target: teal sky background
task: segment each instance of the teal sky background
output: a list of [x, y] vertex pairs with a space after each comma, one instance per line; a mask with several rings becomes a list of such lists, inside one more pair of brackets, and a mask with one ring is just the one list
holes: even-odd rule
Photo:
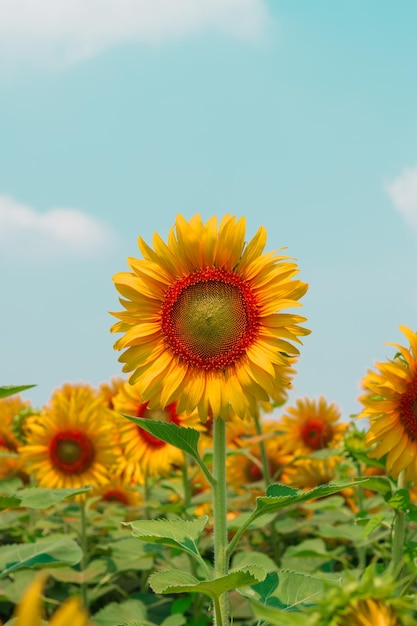
[[13, 3], [0, 3], [0, 276], [2, 286], [0, 384], [38, 384], [23, 395], [39, 405], [47, 402], [54, 388], [67, 381], [101, 383], [122, 372], [109, 330], [113, 320], [108, 311], [120, 309], [112, 280], [113, 273], [127, 269], [126, 257], [138, 255], [137, 235], [150, 243], [156, 230], [165, 238], [178, 212], [186, 217], [231, 214], [246, 217], [248, 239], [263, 225], [268, 230], [268, 250], [284, 247], [299, 263], [300, 277], [310, 285], [299, 312], [307, 317], [312, 334], [304, 339], [291, 398], [324, 396], [341, 407], [344, 418], [358, 411], [359, 384], [367, 369], [395, 353], [385, 342], [407, 343], [398, 327], [401, 323], [417, 330], [417, 3], [413, 0], [346, 0], [177, 0], [22, 0], [19, 11]]

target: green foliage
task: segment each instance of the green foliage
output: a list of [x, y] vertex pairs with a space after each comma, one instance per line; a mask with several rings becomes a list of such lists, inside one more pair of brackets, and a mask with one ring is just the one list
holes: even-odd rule
[[9, 386], [0, 386], [0, 399], [13, 395], [18, 394], [28, 389], [35, 387], [36, 385], [32, 384], [31, 385]]
[[80, 546], [73, 539], [69, 539], [64, 535], [55, 534], [55, 536], [37, 539], [34, 543], [22, 544], [13, 544], [5, 545], [0, 547], [0, 577], [4, 577], [18, 569], [30, 567], [32, 568], [57, 567], [64, 565], [76, 565], [81, 561], [82, 553]]
[[157, 593], [165, 594], [170, 593], [203, 593], [212, 598], [218, 598], [225, 592], [257, 583], [264, 579], [266, 573], [263, 569], [256, 566], [248, 566], [247, 568], [236, 570], [231, 570], [227, 575], [219, 577], [215, 579], [200, 581], [191, 574], [181, 571], [173, 570], [154, 573], [150, 578], [150, 584], [153, 590]]

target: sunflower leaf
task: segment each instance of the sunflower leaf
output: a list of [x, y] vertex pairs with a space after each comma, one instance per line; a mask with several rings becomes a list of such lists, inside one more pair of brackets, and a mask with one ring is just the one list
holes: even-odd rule
[[85, 487], [75, 488], [65, 488], [55, 489], [51, 488], [31, 487], [24, 488], [19, 490], [14, 493], [14, 498], [19, 498], [19, 502], [18, 506], [21, 507], [36, 509], [45, 509], [56, 504], [61, 501], [71, 496], [82, 494], [92, 489], [89, 485]]
[[132, 530], [133, 536], [141, 540], [153, 543], [157, 543], [180, 549], [194, 557], [201, 558], [198, 550], [197, 543], [200, 536], [208, 521], [207, 515], [190, 520], [184, 520], [180, 518], [149, 520], [140, 520], [129, 522], [123, 522], [122, 525], [129, 526]]
[[258, 497], [256, 503], [256, 509], [252, 515], [252, 519], [264, 514], [280, 510], [284, 507], [337, 493], [345, 489], [358, 485], [366, 485], [369, 479], [365, 477], [344, 483], [320, 485], [309, 490], [295, 489], [279, 483], [269, 485], [265, 496]]
[[155, 593], [165, 594], [172, 593], [202, 593], [212, 598], [217, 598], [225, 592], [259, 583], [265, 578], [266, 573], [264, 569], [256, 566], [248, 566], [238, 570], [231, 571], [226, 575], [210, 580], [200, 581], [191, 574], [181, 570], [175, 570], [158, 572], [152, 575], [149, 581], [151, 587]]
[[17, 394], [28, 389], [35, 387], [36, 385], [32, 384], [31, 385], [9, 386], [0, 386], [0, 399], [13, 395]]
[[180, 449], [194, 457], [199, 457], [197, 446], [199, 438], [199, 431], [188, 427], [181, 427], [176, 424], [145, 418], [134, 417], [127, 415], [123, 416], [135, 423], [146, 431], [159, 439]]
[[[329, 583], [338, 586], [341, 580], [339, 576], [318, 577], [303, 573], [287, 570], [279, 570], [268, 574], [264, 580], [248, 589], [244, 589], [239, 592], [249, 600], [256, 616], [267, 620], [270, 625], [277, 625], [292, 624], [291, 620], [287, 623], [286, 618], [290, 615], [289, 611], [316, 603], [318, 598], [322, 597], [325, 593]], [[307, 618], [304, 613], [303, 618]]]
[[12, 572], [21, 568], [30, 567], [53, 567], [67, 565], [76, 565], [81, 561], [82, 555], [82, 551], [78, 544], [73, 540], [68, 538], [63, 535], [56, 535], [53, 537], [40, 538], [36, 542], [27, 544], [11, 544], [0, 547], [0, 577], [6, 576]]
[[198, 443], [200, 435], [199, 431], [192, 428], [180, 426], [176, 424], [143, 418], [135, 417], [124, 414], [122, 415], [155, 437], [183, 451], [193, 458], [198, 464], [210, 482], [213, 483], [213, 478], [200, 456], [198, 449]]

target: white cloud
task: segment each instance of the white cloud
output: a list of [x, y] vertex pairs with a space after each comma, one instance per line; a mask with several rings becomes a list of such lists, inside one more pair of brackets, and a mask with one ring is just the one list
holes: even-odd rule
[[0, 255], [9, 257], [38, 258], [77, 257], [93, 257], [100, 254], [115, 242], [116, 238], [108, 227], [103, 223], [76, 209], [54, 208], [41, 214], [31, 207], [18, 202], [10, 196], [0, 195]]
[[233, 36], [246, 39], [256, 39], [262, 34], [267, 21], [267, 11], [264, 0], [0, 0], [0, 63], [6, 67], [20, 61], [57, 66], [66, 65], [96, 56], [109, 47], [122, 41], [141, 41], [145, 43], [156, 44], [207, 29], [211, 29]]
[[417, 229], [417, 167], [412, 169], [406, 169], [390, 183], [386, 185], [386, 190], [398, 212], [402, 215], [406, 222], [412, 227]]

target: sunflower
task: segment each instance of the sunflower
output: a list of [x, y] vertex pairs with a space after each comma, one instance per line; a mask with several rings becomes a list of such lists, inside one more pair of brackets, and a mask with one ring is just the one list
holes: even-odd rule
[[114, 398], [126, 382], [124, 378], [115, 376], [111, 378], [110, 382], [102, 382], [99, 386], [99, 394], [110, 409], [114, 409]]
[[417, 334], [404, 326], [399, 327], [409, 341], [410, 347], [406, 348], [398, 344], [388, 344], [395, 346], [399, 350], [393, 359], [383, 363], [376, 363], [376, 371], [368, 371], [362, 382], [362, 387], [365, 392], [359, 399], [364, 408], [357, 418], [369, 417], [370, 426], [365, 439], [370, 446], [375, 444], [375, 448], [368, 453], [371, 458], [380, 458], [386, 455], [386, 467], [389, 474], [396, 478], [401, 471], [405, 470], [405, 480], [411, 480], [417, 485]]
[[371, 598], [367, 598], [356, 601], [349, 605], [347, 609], [343, 614], [336, 617], [332, 625], [337, 626], [402, 626], [403, 623], [394, 608], [386, 603], [382, 600], [375, 600]]
[[56, 391], [50, 401], [32, 423], [29, 419], [26, 443], [18, 448], [28, 472], [33, 473], [40, 486], [51, 488], [76, 488], [89, 485], [94, 486], [107, 482], [109, 469], [116, 457], [117, 447], [113, 413], [104, 404], [102, 399], [89, 386], [75, 385], [71, 387], [66, 384], [63, 388]]
[[333, 403], [329, 404], [323, 396], [317, 400], [306, 398], [296, 400], [295, 406], [288, 407], [279, 422], [280, 428], [286, 439], [284, 446], [285, 450], [298, 455], [305, 455], [330, 446], [334, 447], [340, 442], [347, 427], [346, 423], [338, 423], [341, 416], [339, 408]]
[[19, 442], [14, 429], [16, 419], [22, 413], [30, 410], [30, 401], [23, 401], [19, 395], [16, 395], [0, 399], [0, 478], [13, 474], [20, 475], [23, 479], [28, 478], [22, 473], [23, 469], [22, 462], [17, 453]]
[[100, 501], [106, 503], [118, 503], [130, 507], [134, 507], [139, 506], [143, 503], [143, 499], [140, 493], [136, 490], [132, 488], [129, 488], [121, 478], [113, 475], [106, 484], [101, 485], [94, 490], [94, 494], [96, 494], [100, 497]]
[[266, 231], [262, 226], [249, 244], [245, 243], [245, 219], [225, 215], [218, 226], [218, 217], [212, 217], [204, 224], [197, 213], [188, 223], [180, 214], [170, 232], [167, 245], [155, 232], [152, 248], [139, 237], [138, 244], [144, 259], [129, 258], [128, 263], [132, 272], [121, 272], [114, 276], [115, 285], [122, 297], [120, 301], [125, 310], [114, 314], [120, 321], [113, 325], [111, 331], [124, 333], [115, 343], [115, 349], [124, 351], [119, 360], [124, 363], [123, 371], [133, 372], [131, 382], [137, 382], [142, 397], [148, 401], [150, 410], [176, 401], [178, 412], [192, 412], [197, 408], [201, 420], [205, 421], [210, 413], [216, 418], [228, 419], [230, 407], [240, 417], [255, 413], [257, 400], [270, 400], [279, 384], [281, 367], [289, 365], [290, 358], [300, 354], [293, 342], [301, 343], [299, 337], [310, 332], [298, 325], [306, 318], [281, 311], [299, 305], [299, 300], [307, 291], [307, 284], [293, 278], [298, 272], [297, 265], [287, 257], [273, 253], [262, 254], [266, 243]]
[[304, 489], [311, 489], [320, 485], [332, 482], [335, 478], [338, 467], [342, 458], [335, 455], [328, 458], [304, 458], [296, 461], [286, 470], [283, 481], [295, 488]]
[[[43, 608], [42, 595], [47, 576], [44, 572], [40, 572], [34, 579], [25, 591], [21, 600], [15, 609], [13, 622], [14, 626], [39, 626], [46, 623], [42, 619]], [[69, 623], [73, 626], [96, 626], [89, 619], [88, 613], [81, 605], [80, 600], [76, 597], [71, 597], [65, 601], [56, 611], [48, 623], [51, 626], [68, 626]]]
[[[126, 418], [119, 415], [117, 421], [122, 454], [115, 471], [118, 476], [122, 477], [126, 484], [143, 484], [145, 476], [167, 476], [174, 467], [184, 463], [184, 453], [176, 447], [161, 440]], [[113, 399], [114, 410], [120, 414], [176, 424], [178, 426], [201, 428], [196, 412], [190, 415], [178, 413], [177, 404], [172, 402], [164, 408], [155, 407], [151, 409], [148, 402], [144, 402], [139, 391], [139, 385], [125, 382]]]

